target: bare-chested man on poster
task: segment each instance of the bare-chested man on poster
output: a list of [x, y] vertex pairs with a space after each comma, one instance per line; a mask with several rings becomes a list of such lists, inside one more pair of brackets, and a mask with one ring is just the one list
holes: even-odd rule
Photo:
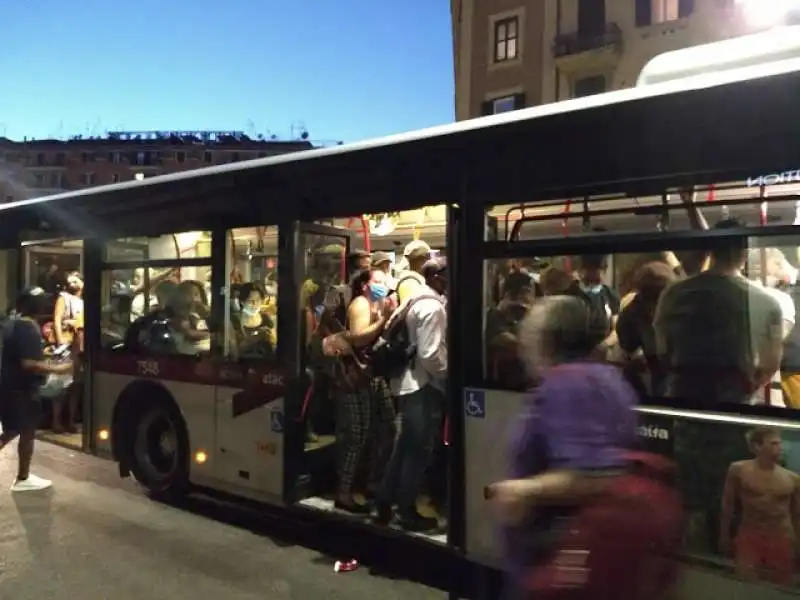
[[[779, 465], [782, 451], [780, 430], [768, 427], [756, 427], [748, 432], [746, 438], [755, 458], [732, 463], [729, 468], [724, 488], [720, 530], [720, 546], [723, 552], [732, 553], [735, 559], [737, 574], [748, 579], [761, 579], [784, 585], [790, 585], [793, 579], [796, 536], [800, 522], [800, 476]], [[731, 530], [734, 512], [737, 505], [741, 507], [741, 518], [732, 544]]]

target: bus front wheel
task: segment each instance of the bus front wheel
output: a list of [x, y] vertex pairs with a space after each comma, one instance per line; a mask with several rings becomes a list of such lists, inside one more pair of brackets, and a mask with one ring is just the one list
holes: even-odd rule
[[189, 467], [189, 444], [185, 425], [181, 416], [177, 410], [165, 403], [159, 403], [142, 412], [134, 426], [130, 449], [130, 462], [131, 472], [137, 481], [154, 497], [161, 499], [174, 499], [185, 494], [188, 489]]

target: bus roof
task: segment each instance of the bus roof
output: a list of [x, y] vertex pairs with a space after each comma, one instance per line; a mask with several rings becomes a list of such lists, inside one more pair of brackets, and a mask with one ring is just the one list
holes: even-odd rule
[[733, 179], [796, 168], [800, 149], [800, 124], [796, 118], [796, 98], [800, 96], [800, 58], [606, 93], [362, 142], [206, 168], [0, 205], [0, 245], [23, 229], [41, 229], [45, 220], [53, 231], [68, 237], [143, 233], [153, 227], [163, 231], [207, 228], [209, 222], [222, 223], [257, 211], [265, 223], [277, 222], [277, 213], [301, 220], [410, 208], [436, 203], [473, 201], [503, 203], [581, 196], [589, 193], [620, 192], [623, 185], [635, 186], [638, 194], [665, 185], [711, 182], [723, 174]]
[[648, 62], [642, 70], [637, 81], [637, 86], [656, 84], [710, 73], [727, 71], [749, 67], [758, 67], [771, 63], [800, 58], [800, 26], [788, 26], [712, 43], [694, 46], [660, 54]]

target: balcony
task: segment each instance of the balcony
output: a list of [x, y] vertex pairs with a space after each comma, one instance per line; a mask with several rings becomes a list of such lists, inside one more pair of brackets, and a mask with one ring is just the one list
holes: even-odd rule
[[561, 71], [567, 74], [591, 70], [614, 69], [618, 63], [622, 54], [623, 38], [622, 31], [616, 23], [608, 23], [602, 32], [592, 33], [577, 31], [556, 36], [552, 46], [552, 50], [556, 65]]

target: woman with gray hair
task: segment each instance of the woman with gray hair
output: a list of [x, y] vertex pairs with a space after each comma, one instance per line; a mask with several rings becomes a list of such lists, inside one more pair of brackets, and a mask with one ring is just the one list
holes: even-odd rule
[[[632, 460], [629, 452], [636, 440], [635, 394], [618, 369], [609, 364], [590, 360], [591, 353], [605, 336], [605, 327], [597, 327], [585, 302], [573, 296], [551, 296], [536, 302], [519, 330], [526, 366], [539, 382], [518, 422], [510, 444], [511, 478], [489, 486], [486, 492], [505, 528], [512, 598], [575, 598], [576, 586], [582, 590], [581, 598], [619, 598], [638, 600], [644, 588], [636, 572], [652, 568], [652, 563], [643, 564], [654, 554], [646, 550], [655, 538], [672, 535], [679, 527], [672, 521], [665, 525], [664, 519], [680, 511], [677, 496], [673, 507], [655, 518], [646, 510], [637, 513], [636, 507], [625, 505], [623, 517], [606, 507], [619, 505], [617, 483], [630, 484], [626, 474]], [[574, 586], [559, 587], [552, 577], [559, 577], [560, 560], [571, 560], [563, 554], [571, 552], [580, 564], [572, 565], [574, 572], [581, 574]], [[586, 507], [603, 514], [601, 527], [586, 527]], [[576, 549], [568, 550], [577, 530], [582, 537]], [[597, 498], [614, 500], [596, 509]], [[602, 540], [609, 547], [598, 550], [598, 538]], [[619, 528], [618, 540], [607, 530]], [[651, 500], [658, 506], [658, 497], [651, 494]], [[641, 538], [628, 533], [633, 527]]]

